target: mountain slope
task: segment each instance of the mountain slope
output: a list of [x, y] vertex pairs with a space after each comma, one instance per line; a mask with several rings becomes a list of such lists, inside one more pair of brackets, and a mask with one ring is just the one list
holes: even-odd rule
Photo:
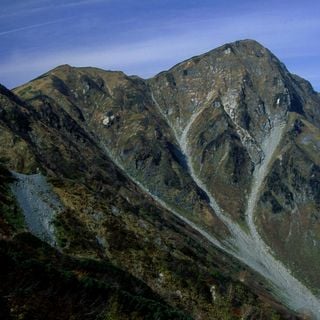
[[[213, 318], [222, 319], [239, 318], [245, 314], [253, 318], [258, 316], [269, 318], [278, 314], [285, 318], [290, 314], [285, 308], [274, 302], [261, 284], [259, 276], [246, 269], [208, 244], [202, 236], [158, 204], [113, 163], [105, 152], [95, 141], [92, 134], [84, 129], [66, 110], [52, 100], [36, 103], [24, 102], [2, 87], [1, 102], [1, 130], [9, 133], [4, 136], [1, 152], [7, 156], [2, 161], [3, 175], [0, 180], [6, 197], [0, 199], [1, 227], [1, 255], [5, 263], [2, 271], [1, 308], [5, 318], [42, 318], [43, 314], [51, 313], [53, 318], [74, 317], [81, 319], [85, 313], [93, 318], [138, 319], [145, 318], [181, 318], [186, 317], [178, 309], [195, 318]], [[51, 197], [58, 197], [60, 205], [36, 225], [41, 228], [54, 227], [54, 249], [50, 249], [43, 243], [23, 234], [28, 226], [30, 231], [34, 232], [33, 220], [28, 219], [30, 211], [34, 219], [44, 203], [52, 205]], [[60, 295], [66, 298], [64, 309], [56, 309]], [[15, 154], [32, 154], [21, 162], [15, 161]], [[126, 287], [123, 276], [133, 282], [133, 287]], [[238, 280], [244, 276], [251, 289]], [[42, 231], [37, 235], [45, 241], [49, 240]], [[24, 173], [11, 175], [6, 168]], [[20, 221], [24, 213], [27, 226]], [[83, 259], [89, 259], [83, 267]], [[139, 279], [145, 283], [142, 288]], [[110, 268], [115, 271], [110, 275]], [[77, 287], [76, 292], [70, 287]], [[22, 191], [25, 196], [19, 197]]]
[[[56, 103], [91, 134], [96, 143], [100, 145], [112, 159], [124, 167], [126, 172], [149, 189], [151, 193], [161, 198], [171, 207], [189, 217], [196, 219], [196, 223], [202, 223], [203, 219], [209, 219], [208, 224], [215, 229], [215, 233], [224, 233], [223, 226], [215, 217], [204, 196], [188, 174], [184, 157], [175, 140], [174, 135], [154, 105], [147, 86], [141, 79], [127, 77], [123, 73], [115, 72], [107, 72], [102, 70], [89, 68], [72, 68], [68, 66], [63, 66], [55, 69], [23, 87], [17, 89], [16, 93], [32, 104], [42, 106], [45, 99], [50, 99]], [[200, 211], [204, 216], [198, 217]]]
[[[232, 44], [228, 44], [211, 52], [179, 64], [167, 72], [162, 73], [151, 80], [153, 91], [160, 107], [167, 116], [168, 121], [173, 128], [180, 133], [182, 150], [187, 138], [189, 156], [196, 175], [216, 201], [223, 213], [249, 228], [256, 222], [272, 250], [286, 260], [301, 278], [315, 289], [319, 288], [319, 270], [306, 265], [318, 265], [319, 255], [316, 245], [319, 236], [318, 225], [313, 222], [319, 210], [317, 175], [318, 159], [319, 120], [320, 104], [319, 95], [315, 93], [307, 82], [289, 73], [274, 55], [254, 41], [241, 41]], [[257, 210], [250, 207], [251, 196], [256, 178], [260, 179], [255, 201], [260, 201]], [[274, 159], [284, 157], [291, 157], [291, 178], [286, 171], [286, 164]], [[288, 221], [293, 220], [297, 230], [291, 232], [288, 246]], [[283, 167], [282, 174], [274, 173], [275, 168], [280, 162]], [[293, 248], [298, 239], [304, 239], [298, 251]], [[265, 173], [259, 176], [259, 167], [263, 167], [265, 162]], [[279, 140], [272, 150], [272, 137]], [[292, 216], [297, 210], [302, 212], [300, 217]], [[301, 149], [302, 136], [307, 136], [304, 145]], [[271, 212], [280, 213], [276, 219]], [[265, 186], [264, 177], [270, 182]], [[283, 131], [283, 137], [276, 137]], [[274, 156], [267, 158], [274, 151]], [[298, 128], [304, 126], [304, 131]], [[308, 231], [308, 237], [303, 236]], [[300, 154], [298, 159], [295, 154]]]
[[[234, 257], [257, 273], [245, 279], [259, 295], [263, 289], [257, 282], [258, 274], [264, 277], [263, 283], [284, 303], [296, 312], [318, 316], [320, 302], [313, 293], [319, 288], [319, 269], [312, 267], [319, 264], [318, 239], [320, 235], [317, 220], [319, 209], [319, 179], [318, 175], [320, 110], [320, 97], [305, 80], [290, 74], [273, 54], [254, 41], [247, 40], [228, 44], [203, 55], [192, 58], [148, 80], [93, 68], [73, 68], [65, 64], [14, 90], [15, 95], [2, 88], [0, 124], [3, 154], [7, 157], [6, 165], [12, 170], [29, 174], [39, 172], [48, 177], [53, 191], [59, 198], [64, 209], [55, 213], [56, 240], [63, 252], [78, 256], [92, 256], [113, 261], [144, 281], [168, 302], [173, 298], [167, 292], [177, 292], [172, 304], [197, 317], [213, 316], [222, 305], [207, 300], [208, 283], [204, 292], [192, 281], [187, 283], [175, 266], [189, 256], [183, 250], [193, 250], [191, 263], [195, 278], [204, 269], [204, 276], [214, 266], [230, 269], [233, 276], [239, 276]], [[242, 316], [245, 312], [242, 306], [240, 313], [231, 307], [225, 314]], [[204, 254], [198, 242], [205, 239], [207, 248]], [[189, 243], [181, 248], [175, 248], [179, 241]], [[126, 241], [121, 241], [122, 234], [128, 236]], [[156, 267], [155, 274], [146, 271]], [[260, 306], [263, 318], [266, 311]]]

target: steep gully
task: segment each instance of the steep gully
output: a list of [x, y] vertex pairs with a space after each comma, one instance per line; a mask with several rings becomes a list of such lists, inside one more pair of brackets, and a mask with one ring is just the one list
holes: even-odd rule
[[[254, 222], [254, 213], [258, 198], [260, 189], [267, 174], [275, 152], [281, 140], [285, 126], [284, 122], [275, 121], [269, 135], [265, 137], [261, 147], [264, 157], [261, 163], [255, 167], [251, 189], [247, 202], [246, 217], [247, 224], [249, 228], [248, 234], [226, 214], [220, 207], [215, 199], [206, 186], [198, 176], [192, 163], [188, 142], [188, 134], [193, 124], [206, 107], [201, 108], [195, 113], [191, 117], [179, 136], [157, 102], [152, 93], [151, 94], [152, 100], [160, 113], [168, 125], [172, 130], [177, 142], [185, 156], [188, 164], [189, 172], [191, 176], [200, 189], [207, 194], [210, 201], [210, 205], [213, 210], [229, 229], [232, 237], [222, 243], [187, 219], [177, 214], [169, 208], [170, 211], [203, 235], [206, 239], [226, 252], [246, 264], [269, 281], [273, 288], [273, 293], [279, 297], [283, 303], [295, 311], [304, 314], [309, 315], [316, 319], [320, 319], [320, 301], [313, 295], [311, 291], [298, 280], [292, 276], [291, 272], [279, 261], [273, 256], [271, 250], [266, 244], [261, 237]], [[154, 198], [162, 205], [168, 207], [160, 199]]]

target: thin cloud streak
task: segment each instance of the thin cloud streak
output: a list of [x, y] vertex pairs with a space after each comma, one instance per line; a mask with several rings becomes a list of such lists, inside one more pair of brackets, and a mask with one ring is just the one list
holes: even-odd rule
[[35, 14], [33, 13], [48, 11], [54, 9], [58, 9], [70, 7], [76, 7], [95, 4], [100, 3], [108, 3], [113, 1], [115, 0], [83, 0], [79, 1], [73, 1], [69, 2], [67, 1], [63, 3], [57, 4], [52, 4], [52, 3], [48, 5], [48, 2], [44, 1], [35, 1], [33, 7], [27, 8], [23, 5], [16, 7], [12, 8], [13, 12], [8, 13], [0, 14], [0, 17], [5, 18], [17, 16], [22, 15]]
[[0, 32], [0, 36], [6, 35], [9, 34], [14, 33], [31, 29], [37, 28], [48, 25], [59, 23], [63, 21], [66, 21], [71, 19], [72, 18], [67, 18], [65, 19], [60, 19], [43, 23], [35, 24], [18, 28], [13, 29]]
[[[77, 48], [73, 51], [63, 51], [57, 52], [43, 56], [37, 56], [33, 55], [27, 56], [15, 56], [14, 60], [5, 62], [0, 65], [1, 74], [7, 74], [14, 73], [22, 69], [26, 72], [36, 69], [42, 69], [47, 70], [48, 68], [67, 63], [78, 66], [92, 66], [112, 68], [119, 67], [127, 67], [144, 62], [155, 62], [167, 57], [178, 54], [183, 49], [192, 50], [193, 46], [192, 44], [185, 45], [183, 37], [178, 42], [176, 38], [168, 39], [166, 38], [125, 45], [110, 47], [103, 47], [99, 46], [95, 48], [85, 49]], [[34, 58], [30, 62], [31, 56]]]
[[84, 0], [82, 1], [78, 1], [67, 3], [67, 2], [60, 5], [57, 7], [72, 7], [86, 5], [97, 3], [108, 3], [114, 0]]

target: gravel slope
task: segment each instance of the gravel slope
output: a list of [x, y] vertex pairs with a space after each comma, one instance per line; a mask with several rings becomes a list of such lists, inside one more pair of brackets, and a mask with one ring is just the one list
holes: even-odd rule
[[54, 232], [53, 221], [56, 214], [63, 210], [63, 207], [58, 198], [53, 192], [45, 177], [40, 174], [26, 175], [14, 172], [12, 172], [13, 176], [18, 180], [10, 186], [24, 215], [27, 226], [30, 232], [34, 235], [53, 246], [56, 246], [56, 240]]

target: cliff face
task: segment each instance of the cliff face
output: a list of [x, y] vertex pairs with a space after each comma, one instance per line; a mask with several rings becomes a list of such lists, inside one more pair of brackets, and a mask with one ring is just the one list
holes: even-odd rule
[[[49, 230], [52, 245], [77, 260], [84, 257], [111, 263], [146, 283], [154, 295], [146, 297], [166, 305], [167, 310], [177, 308], [197, 319], [242, 317], [270, 319], [272, 313], [287, 317], [289, 313], [273, 302], [265, 288], [269, 288], [288, 307], [301, 314], [310, 314], [316, 318], [320, 302], [314, 294], [319, 286], [319, 252], [320, 166], [320, 98], [306, 81], [289, 73], [275, 56], [256, 42], [248, 40], [228, 44], [203, 55], [192, 58], [148, 80], [93, 68], [73, 68], [65, 64], [12, 91], [0, 87], [0, 148], [3, 166], [15, 172], [16, 181], [7, 183], [8, 196], [17, 215], [25, 216], [27, 230]], [[2, 217], [3, 237], [23, 251], [16, 239], [17, 233], [6, 215]], [[81, 272], [68, 265], [62, 265], [79, 278]], [[48, 202], [52, 212], [43, 216], [40, 212]], [[116, 318], [121, 318], [121, 303], [117, 299]], [[32, 232], [47, 242], [49, 238]], [[22, 304], [15, 302], [20, 313]], [[105, 304], [103, 311], [112, 308]], [[36, 218], [36, 229], [31, 225]], [[156, 313], [157, 307], [147, 312]], [[102, 281], [100, 274], [95, 281]]]

